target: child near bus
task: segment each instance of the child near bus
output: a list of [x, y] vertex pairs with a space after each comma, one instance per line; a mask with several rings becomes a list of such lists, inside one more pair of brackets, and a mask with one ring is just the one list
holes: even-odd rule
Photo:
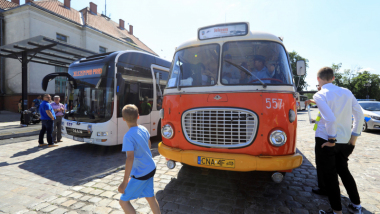
[[125, 105], [122, 111], [123, 120], [127, 123], [129, 130], [124, 136], [123, 141], [122, 151], [126, 153], [127, 157], [125, 167], [125, 172], [123, 181], [117, 190], [122, 194], [119, 202], [125, 213], [134, 213], [136, 212], [130, 201], [138, 198], [145, 197], [150, 206], [153, 213], [158, 214], [160, 213], [159, 205], [154, 195], [153, 182], [153, 177], [157, 169], [150, 150], [151, 145], [149, 132], [146, 128], [137, 124], [137, 120], [139, 117], [138, 108], [134, 105]]

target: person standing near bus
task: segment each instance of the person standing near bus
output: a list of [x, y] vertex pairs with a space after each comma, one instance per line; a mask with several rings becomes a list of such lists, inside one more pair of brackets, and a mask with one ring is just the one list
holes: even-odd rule
[[34, 99], [32, 103], [32, 107], [36, 107], [36, 111], [39, 111], [39, 107], [42, 101], [41, 99], [41, 95], [37, 95], [39, 96], [35, 99]]
[[[313, 97], [321, 113], [321, 117], [315, 134], [316, 144], [323, 149], [320, 154], [323, 177], [327, 192], [328, 197], [332, 210], [328, 211], [319, 210], [319, 214], [342, 214], [342, 208], [338, 176], [339, 175], [348, 194], [351, 201], [347, 209], [353, 213], [362, 213], [362, 208], [360, 204], [360, 198], [355, 181], [348, 168], [348, 157], [354, 150], [357, 138], [361, 134], [364, 118], [362, 110], [352, 92], [347, 89], [341, 88], [332, 84], [333, 80], [335, 79], [333, 70], [328, 67], [322, 67], [317, 74], [317, 80], [322, 89], [313, 96]], [[350, 128], [353, 123], [353, 129]], [[354, 119], [352, 123], [352, 116]]]
[[61, 142], [62, 142], [61, 127], [62, 119], [64, 115], [65, 110], [65, 106], [64, 105], [60, 103], [60, 96], [56, 95], [54, 97], [54, 102], [51, 103], [52, 108], [53, 108], [56, 118], [54, 121], [53, 126], [53, 133], [52, 135], [54, 143]]
[[137, 120], [139, 117], [138, 109], [134, 104], [124, 106], [122, 113], [123, 120], [127, 123], [129, 130], [124, 136], [123, 141], [122, 151], [125, 152], [127, 157], [125, 165], [125, 172], [123, 182], [118, 186], [118, 191], [122, 194], [119, 202], [125, 213], [136, 213], [129, 200], [145, 197], [150, 206], [153, 213], [156, 214], [160, 214], [159, 205], [154, 194], [154, 181], [153, 181], [156, 170], [156, 165], [154, 161], [150, 150], [151, 144], [149, 131], [143, 126], [137, 124]]
[[[42, 128], [39, 135], [39, 147], [47, 145], [50, 147], [59, 146], [53, 144], [52, 137], [53, 127], [53, 123], [56, 117], [53, 109], [50, 103], [48, 102], [51, 100], [51, 96], [49, 94], [45, 94], [39, 108], [41, 117], [42, 124]], [[43, 143], [43, 138], [45, 134], [45, 131], [47, 134], [47, 138], [48, 144]]]

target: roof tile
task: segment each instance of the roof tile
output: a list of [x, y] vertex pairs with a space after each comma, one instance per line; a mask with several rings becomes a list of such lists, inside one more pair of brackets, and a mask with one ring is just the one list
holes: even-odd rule
[[18, 4], [5, 0], [0, 0], [0, 9], [1, 9], [5, 10], [10, 8], [17, 7], [18, 5]]

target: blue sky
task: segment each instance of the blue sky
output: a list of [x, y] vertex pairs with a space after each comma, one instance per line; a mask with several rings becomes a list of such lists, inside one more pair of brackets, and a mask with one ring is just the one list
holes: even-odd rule
[[[248, 21], [252, 31], [263, 31], [284, 37], [284, 44], [288, 51], [296, 51], [302, 56], [309, 60], [309, 66], [306, 79], [310, 90], [315, 88], [316, 82], [316, 73], [322, 66], [329, 66], [333, 63], [342, 63], [342, 69], [349, 69], [359, 66], [380, 75], [380, 15], [379, 11], [380, 1], [376, 0], [369, 1], [337, 0], [332, 1], [272, 0], [225, 1], [221, 0], [193, 0], [185, 1], [163, 0], [155, 1], [107, 0], [107, 15], [111, 13], [111, 19], [117, 22], [121, 18], [134, 26], [134, 35], [146, 44], [162, 57], [171, 60], [177, 46], [188, 39], [196, 37], [198, 28], [203, 26], [227, 22]], [[89, 1], [83, 0], [71, 0], [71, 6], [78, 10], [89, 6]], [[98, 7], [98, 12], [104, 11], [104, 0], [92, 0]]]

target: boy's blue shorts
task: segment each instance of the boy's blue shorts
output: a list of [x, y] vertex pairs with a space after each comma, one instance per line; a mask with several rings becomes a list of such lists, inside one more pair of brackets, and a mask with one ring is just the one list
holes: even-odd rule
[[124, 201], [128, 201], [133, 200], [138, 198], [149, 197], [153, 197], [154, 195], [154, 184], [153, 177], [152, 177], [147, 180], [140, 180], [133, 178], [130, 179], [126, 188], [124, 192], [125, 193], [121, 195], [120, 200]]

